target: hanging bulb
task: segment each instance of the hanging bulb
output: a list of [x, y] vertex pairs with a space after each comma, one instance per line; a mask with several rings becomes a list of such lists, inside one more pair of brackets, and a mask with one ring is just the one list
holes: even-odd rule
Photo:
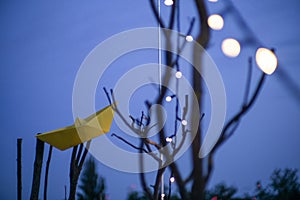
[[185, 126], [187, 125], [187, 121], [186, 120], [182, 120], [181, 123], [184, 127]]
[[224, 54], [229, 57], [237, 57], [240, 53], [241, 48], [239, 42], [236, 40], [232, 38], [228, 38], [224, 40], [223, 39], [222, 46], [223, 47], [221, 47]]
[[217, 14], [212, 14], [214, 15], [210, 15], [207, 21], [208, 24], [211, 29], [216, 30], [220, 30], [222, 29], [224, 25], [224, 21], [222, 17], [223, 16], [221, 16]]
[[266, 48], [258, 48], [255, 56], [256, 62], [259, 68], [265, 73], [269, 75], [270, 75], [276, 70], [277, 66], [278, 63], [277, 58], [273, 51], [270, 50]]

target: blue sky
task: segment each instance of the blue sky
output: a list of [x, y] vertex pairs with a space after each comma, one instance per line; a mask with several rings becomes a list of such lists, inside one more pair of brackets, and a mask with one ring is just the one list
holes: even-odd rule
[[[72, 108], [72, 92], [76, 74], [83, 60], [94, 47], [112, 35], [134, 28], [153, 26], [157, 25], [151, 12], [148, 2], [135, 0], [127, 1], [92, 1], [85, 3], [67, 1], [35, 2], [0, 1], [0, 23], [1, 65], [0, 69], [1, 109], [1, 161], [0, 199], [16, 199], [16, 138], [23, 137], [23, 196], [26, 200], [29, 196], [32, 177], [35, 143], [35, 134], [66, 126], [73, 123]], [[300, 136], [299, 127], [300, 101], [282, 78], [282, 73], [276, 73], [269, 77], [255, 106], [243, 120], [235, 135], [218, 151], [216, 158], [216, 167], [211, 181], [211, 185], [223, 181], [236, 186], [243, 192], [252, 190], [257, 179], [266, 180], [274, 169], [288, 167], [300, 169], [299, 148]], [[280, 64], [280, 70], [284, 71], [299, 88], [300, 60], [300, 29], [298, 25], [300, 4], [298, 0], [278, 1], [267, 0], [254, 2], [233, 0], [233, 2], [254, 33], [265, 46], [275, 48]], [[227, 118], [240, 108], [242, 102], [248, 56], [254, 56], [255, 47], [243, 47], [239, 57], [232, 59], [225, 57], [220, 50], [221, 41], [227, 37], [234, 37], [242, 40], [248, 34], [239, 26], [235, 17], [226, 13], [224, 30], [212, 32], [212, 42], [208, 52], [217, 65], [222, 75], [228, 99], [227, 108]], [[70, 151], [63, 152], [54, 150], [49, 181], [49, 199], [62, 199], [64, 195], [64, 185], [68, 185]], [[138, 175], [119, 172], [99, 163], [99, 171], [106, 179], [110, 199], [124, 199], [131, 184], [139, 185]], [[191, 1], [187, 1], [182, 8], [182, 27], [187, 27], [188, 18], [196, 15]], [[210, 13], [217, 13], [224, 8], [225, 3], [221, 0], [217, 3], [207, 3]], [[107, 101], [105, 97], [98, 93], [99, 103], [104, 105]], [[253, 77], [257, 78], [259, 71], [255, 66]], [[163, 17], [168, 12], [168, 8], [162, 7]]]

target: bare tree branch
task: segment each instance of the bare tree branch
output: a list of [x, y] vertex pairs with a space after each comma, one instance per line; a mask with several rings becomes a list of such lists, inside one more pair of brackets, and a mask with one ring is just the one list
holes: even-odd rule
[[140, 157], [139, 161], [140, 171], [139, 176], [140, 174], [140, 180], [142, 184], [142, 187], [146, 195], [149, 200], [154, 200], [154, 199], [147, 185], [148, 185], [146, 181], [144, 170], [143, 155], [143, 151], [140, 149], [143, 149], [144, 142], [141, 137], [140, 141], [139, 152]]
[[145, 149], [143, 148], [141, 149], [138, 147], [129, 142], [122, 137], [117, 135], [114, 133], [110, 135], [113, 137], [115, 137], [127, 144], [133, 148], [141, 151], [145, 153], [150, 153]]

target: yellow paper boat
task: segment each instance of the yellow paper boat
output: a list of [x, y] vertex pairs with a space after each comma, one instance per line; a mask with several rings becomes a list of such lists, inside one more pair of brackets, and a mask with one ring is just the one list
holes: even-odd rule
[[59, 129], [41, 134], [36, 135], [37, 138], [61, 150], [65, 150], [69, 148], [85, 142], [110, 131], [110, 129], [114, 115], [114, 112], [111, 106], [107, 106], [94, 114], [90, 116], [85, 119], [76, 118], [74, 125], [69, 126]]

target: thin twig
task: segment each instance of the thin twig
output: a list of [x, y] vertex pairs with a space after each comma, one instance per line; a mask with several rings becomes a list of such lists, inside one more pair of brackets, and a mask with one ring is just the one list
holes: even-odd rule
[[221, 136], [216, 144], [212, 150], [211, 153], [214, 153], [221, 145], [222, 144], [233, 135], [233, 134], [232, 130], [229, 135], [227, 132], [235, 123], [236, 123], [247, 113], [254, 103], [257, 98], [259, 93], [262, 88], [265, 78], [266, 74], [262, 73], [261, 77], [251, 98], [249, 102], [241, 108], [241, 110], [228, 121], [224, 127], [223, 132], [222, 130]]
[[247, 75], [248, 74], [246, 82], [245, 92], [244, 97], [244, 101], [243, 106], [247, 104], [248, 100], [248, 98], [250, 91], [251, 84], [252, 74], [252, 59], [253, 58], [249, 57], [248, 64], [248, 71]]
[[157, 21], [163, 29], [164, 28], [166, 27], [160, 17], [159, 14], [158, 9], [157, 11], [156, 6], [154, 0], [150, 0], [150, 4], [152, 11], [153, 12], [155, 17]]
[[176, 5], [177, 0], [174, 0], [174, 2], [171, 9], [171, 13], [169, 21], [169, 26], [168, 27], [169, 29], [173, 29], [175, 21]]
[[123, 137], [119, 136], [114, 133], [112, 133], [111, 136], [114, 137], [115, 137], [127, 144], [133, 148], [141, 151], [145, 153], [149, 153], [146, 149], [142, 148], [144, 149], [141, 149], [138, 147], [129, 142], [125, 139]]

